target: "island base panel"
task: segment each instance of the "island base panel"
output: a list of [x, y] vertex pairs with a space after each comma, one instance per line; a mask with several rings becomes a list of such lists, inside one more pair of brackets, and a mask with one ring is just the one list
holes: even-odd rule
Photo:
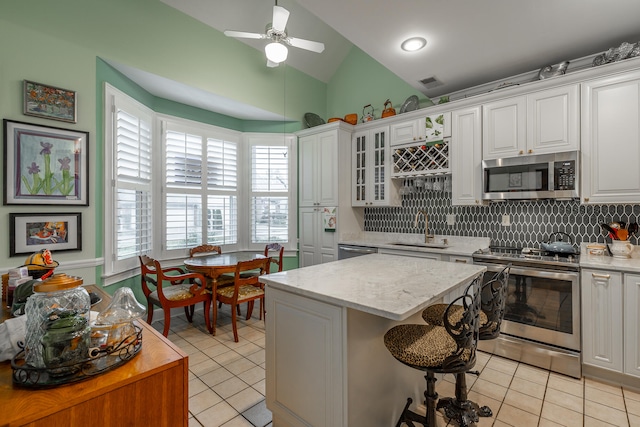
[[424, 400], [425, 381], [423, 372], [406, 366], [391, 356], [384, 345], [383, 337], [387, 330], [401, 323], [424, 323], [419, 312], [401, 322], [366, 313], [358, 310], [340, 307], [277, 289], [268, 287], [266, 294], [266, 404], [273, 414], [273, 427], [307, 426], [322, 427], [356, 426], [387, 427], [396, 423], [409, 396], [414, 400], [413, 409]]

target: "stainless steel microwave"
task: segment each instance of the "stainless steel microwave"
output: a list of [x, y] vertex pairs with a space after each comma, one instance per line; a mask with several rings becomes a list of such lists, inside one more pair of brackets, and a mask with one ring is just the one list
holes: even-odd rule
[[570, 199], [579, 198], [579, 151], [550, 154], [521, 156], [517, 157], [483, 161], [483, 200], [536, 199]]

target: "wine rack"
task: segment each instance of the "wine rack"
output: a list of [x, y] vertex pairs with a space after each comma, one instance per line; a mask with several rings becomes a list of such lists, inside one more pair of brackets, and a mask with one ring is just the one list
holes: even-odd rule
[[392, 155], [393, 161], [393, 166], [392, 177], [399, 177], [446, 173], [450, 172], [449, 148], [450, 142], [447, 140], [442, 140], [401, 147], [395, 147]]

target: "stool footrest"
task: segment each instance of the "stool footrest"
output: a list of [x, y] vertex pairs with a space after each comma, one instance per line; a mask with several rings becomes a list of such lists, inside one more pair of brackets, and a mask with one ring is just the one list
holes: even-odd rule
[[474, 402], [469, 400], [462, 402], [453, 397], [439, 399], [437, 406], [437, 410], [444, 408], [445, 415], [448, 418], [456, 421], [460, 427], [467, 427], [473, 425], [479, 421], [479, 417], [491, 417], [493, 414], [491, 409], [486, 406], [481, 407]]
[[420, 423], [425, 427], [429, 427], [425, 416], [416, 413], [410, 410], [409, 407], [413, 401], [411, 398], [408, 398], [406, 404], [396, 425], [396, 427], [401, 427], [402, 423], [406, 423], [410, 427], [415, 427], [414, 422]]

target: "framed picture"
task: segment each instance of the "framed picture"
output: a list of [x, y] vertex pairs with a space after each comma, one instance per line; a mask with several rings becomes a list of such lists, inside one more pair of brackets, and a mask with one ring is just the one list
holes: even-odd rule
[[52, 213], [42, 214], [20, 213], [10, 213], [10, 256], [33, 253], [45, 248], [51, 251], [69, 251], [82, 249], [81, 228], [81, 213]]
[[73, 123], [77, 123], [77, 95], [75, 91], [60, 88], [30, 81], [24, 79], [24, 114], [27, 115]]
[[4, 205], [74, 205], [89, 206], [88, 196], [89, 181], [88, 166], [88, 148], [89, 132], [43, 126], [4, 119]]

